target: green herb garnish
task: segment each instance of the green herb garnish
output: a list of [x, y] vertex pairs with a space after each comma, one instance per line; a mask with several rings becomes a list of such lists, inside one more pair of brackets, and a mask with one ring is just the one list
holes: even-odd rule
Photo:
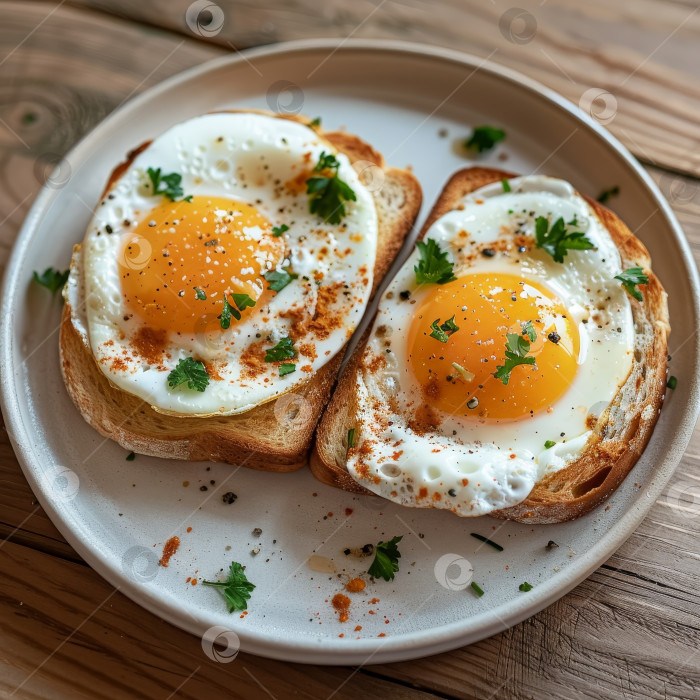
[[427, 242], [419, 241], [416, 243], [420, 257], [418, 264], [414, 268], [417, 284], [428, 283], [444, 284], [456, 279], [453, 273], [454, 264], [447, 259], [447, 252], [441, 250], [439, 244], [433, 239], [429, 238]]
[[475, 127], [470, 138], [466, 140], [464, 144], [466, 148], [482, 153], [491, 150], [496, 144], [504, 139], [506, 135], [504, 131], [500, 129], [485, 125], [481, 126]]
[[621, 280], [623, 288], [637, 301], [643, 301], [643, 294], [635, 287], [640, 284], [647, 284], [649, 281], [648, 277], [644, 274], [643, 268], [639, 267], [632, 267], [615, 276], [615, 279]]
[[264, 274], [264, 278], [268, 281], [269, 285], [268, 289], [278, 292], [284, 288], [293, 280], [298, 278], [298, 274], [288, 272], [288, 268], [281, 271], [270, 271]]
[[202, 361], [196, 361], [191, 357], [178, 360], [177, 366], [172, 370], [168, 376], [168, 384], [170, 388], [174, 388], [186, 382], [189, 389], [192, 389], [200, 392], [204, 391], [209, 382], [209, 376]]
[[69, 270], [61, 272], [49, 266], [41, 275], [34, 271], [33, 276], [34, 281], [50, 290], [53, 295], [64, 286], [69, 276]]
[[531, 345], [530, 340], [517, 333], [508, 333], [506, 336], [506, 341], [505, 361], [504, 365], [497, 366], [497, 370], [493, 375], [496, 379], [501, 379], [504, 385], [508, 384], [512, 370], [519, 365], [535, 365], [535, 357], [525, 357], [530, 350]]
[[454, 315], [442, 324], [438, 325], [440, 320], [439, 318], [433, 321], [430, 327], [433, 331], [429, 335], [443, 343], [446, 343], [450, 336], [460, 329], [454, 322]]
[[279, 366], [279, 376], [282, 377], [295, 371], [296, 369], [296, 365], [292, 363], [284, 363]]
[[556, 445], [556, 442], [551, 440], [547, 440], [546, 442], [545, 440], [544, 447], [546, 449], [550, 449]]
[[527, 592], [531, 590], [532, 590], [533, 586], [527, 582], [523, 582], [519, 587], [519, 591], [523, 592]]
[[471, 536], [491, 546], [498, 551], [503, 551], [503, 547], [486, 537], [477, 533], [470, 533]]
[[[293, 346], [293, 341], [290, 337], [283, 338], [273, 347], [266, 349], [264, 360], [267, 362], [279, 361], [296, 357], [297, 353], [296, 349]], [[288, 372], [294, 370], [288, 370]]]
[[256, 303], [248, 294], [240, 294], [232, 293], [230, 296], [235, 306], [229, 303], [228, 298], [229, 295], [224, 295], [222, 313], [218, 316], [222, 329], [228, 329], [231, 321], [231, 317], [240, 320], [242, 311], [249, 307], [254, 307]]
[[282, 236], [285, 232], [289, 230], [289, 226], [285, 224], [282, 224], [282, 225], [278, 227], [274, 226], [272, 228], [273, 237], [278, 237]]
[[319, 127], [321, 124], [322, 120], [320, 116], [319, 116], [310, 121], [309, 126], [314, 127]]
[[182, 176], [177, 173], [173, 173], [162, 175], [160, 168], [155, 169], [148, 167], [147, 173], [152, 185], [154, 195], [162, 194], [167, 197], [172, 201], [185, 201], [190, 202], [192, 199], [192, 195], [183, 198], [184, 191], [181, 185]]
[[196, 295], [196, 299], [201, 300], [206, 300], [207, 298], [206, 293], [199, 287], [194, 287], [195, 295]]
[[613, 186], [612, 188], [602, 191], [598, 197], [597, 196], [597, 201], [602, 204], [605, 204], [611, 197], [619, 195], [620, 190], [618, 186]]
[[338, 171], [340, 163], [333, 154], [327, 154], [323, 150], [313, 172], [329, 174], [310, 178], [306, 180], [307, 192], [310, 196], [309, 207], [311, 213], [318, 215], [330, 224], [339, 224], [346, 213], [344, 201], [356, 201], [355, 193], [348, 184], [339, 178]]
[[677, 378], [673, 375], [669, 377], [669, 378], [666, 385], [669, 389], [674, 390], [676, 389], [677, 385]]
[[501, 181], [503, 192], [511, 192], [511, 188], [510, 184], [508, 180], [504, 178]]
[[128, 461], [134, 461], [136, 456], [134, 452], [132, 451], [126, 456], [125, 460]]
[[250, 592], [254, 590], [256, 586], [248, 581], [241, 564], [233, 561], [230, 566], [228, 577], [226, 581], [212, 581], [202, 580], [203, 584], [220, 588], [222, 594], [225, 598], [229, 613], [240, 610], [247, 610], [247, 600], [250, 599]]
[[375, 558], [368, 571], [369, 575], [375, 578], [382, 578], [386, 581], [393, 580], [395, 572], [398, 572], [399, 568], [398, 560], [401, 556], [397, 548], [398, 543], [402, 540], [402, 536], [395, 536], [388, 542], [379, 542], [375, 549]]
[[484, 596], [484, 592], [479, 585], [475, 582], [471, 582], [471, 587], [474, 591], [478, 597]]
[[534, 328], [532, 321], [526, 321], [522, 326], [522, 333], [527, 335], [531, 343], [535, 342], [537, 338], [537, 334]]
[[570, 232], [566, 226], [577, 226], [579, 222], [574, 218], [569, 224], [565, 223], [563, 218], [559, 217], [551, 227], [548, 218], [538, 216], [535, 222], [535, 238], [536, 246], [543, 249], [552, 256], [555, 262], [563, 263], [568, 250], [585, 250], [594, 248], [593, 243], [587, 238], [583, 232]]
[[347, 447], [349, 448], [353, 448], [355, 444], [355, 428], [352, 428], [348, 430], [347, 437]]

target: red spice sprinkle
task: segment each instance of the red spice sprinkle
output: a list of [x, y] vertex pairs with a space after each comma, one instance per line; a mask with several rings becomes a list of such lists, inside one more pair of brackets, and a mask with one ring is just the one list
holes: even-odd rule
[[339, 615], [339, 622], [346, 622], [349, 618], [348, 611], [351, 603], [350, 598], [341, 593], [337, 593], [332, 600], [332, 605]]
[[168, 568], [170, 558], [176, 553], [178, 549], [180, 544], [180, 540], [176, 535], [167, 540], [164, 546], [162, 555], [159, 561], [159, 565]]
[[338, 635], [340, 637], [338, 638], [343, 638], [344, 636], [344, 634], [342, 633]]
[[361, 625], [357, 625], [354, 629], [355, 632], [361, 631], [362, 630], [362, 626]]
[[192, 527], [191, 526], [186, 528], [188, 529], [186, 530], [188, 533], [192, 531]]
[[345, 508], [345, 515], [348, 516], [352, 515], [353, 511], [354, 512], [352, 508]]
[[330, 512], [327, 513], [327, 517], [333, 517], [333, 512], [328, 511]]
[[187, 577], [186, 582], [187, 583], [189, 583], [191, 579], [191, 577]]
[[365, 581], [359, 578], [356, 578], [349, 580], [345, 587], [347, 591], [352, 592], [359, 592], [365, 589], [366, 585]]
[[386, 635], [385, 633], [381, 633], [376, 636], [380, 637], [385, 637]]
[[192, 587], [193, 586], [197, 585], [197, 579], [195, 578], [193, 578], [191, 582]]

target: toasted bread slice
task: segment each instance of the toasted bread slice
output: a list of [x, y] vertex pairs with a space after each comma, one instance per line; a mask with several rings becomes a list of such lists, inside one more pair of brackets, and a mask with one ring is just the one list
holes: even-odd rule
[[[605, 500], [619, 485], [635, 464], [648, 442], [659, 414], [665, 391], [667, 367], [667, 339], [670, 331], [666, 294], [660, 282], [650, 269], [651, 261], [647, 250], [614, 213], [595, 201], [586, 198], [609, 231], [621, 254], [623, 268], [639, 265], [644, 269], [650, 281], [643, 288], [643, 302], [630, 299], [635, 326], [635, 343], [633, 367], [626, 381], [612, 402], [610, 410], [603, 413], [594, 429], [594, 436], [581, 456], [569, 465], [537, 482], [527, 498], [517, 505], [491, 513], [496, 517], [537, 524], [561, 522], [581, 516]], [[342, 373], [335, 392], [319, 424], [310, 460], [312, 472], [322, 482], [356, 493], [371, 493], [350, 476], [346, 468], [347, 426], [354, 424], [357, 407], [355, 384], [364, 346], [369, 336], [368, 331]], [[423, 237], [435, 221], [457, 206], [465, 195], [486, 185], [515, 175], [503, 171], [474, 167], [457, 172], [446, 184], [423, 226], [419, 238]]]
[[[181, 417], [158, 413], [142, 400], [113, 386], [94, 361], [85, 330], [74, 307], [79, 293], [68, 283], [60, 336], [60, 349], [62, 372], [68, 392], [86, 421], [101, 434], [114, 440], [127, 450], [164, 458], [198, 461], [220, 461], [268, 471], [286, 472], [297, 469], [306, 464], [314, 429], [328, 398], [344, 356], [344, 347], [306, 383], [288, 394], [241, 414], [210, 417]], [[342, 132], [324, 132], [316, 130], [339, 151], [346, 154], [359, 171], [370, 162], [383, 170], [382, 188], [372, 188], [378, 219], [378, 240], [372, 293], [373, 295], [413, 225], [421, 205], [422, 191], [416, 178], [406, 170], [387, 167], [381, 154], [358, 137]], [[108, 189], [145, 145], [130, 154], [127, 162], [117, 167], [111, 176]], [[81, 265], [80, 246], [76, 246], [71, 266]]]

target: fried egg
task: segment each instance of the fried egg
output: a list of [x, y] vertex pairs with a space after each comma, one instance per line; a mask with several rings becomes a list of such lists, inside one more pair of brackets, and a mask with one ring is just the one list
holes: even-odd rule
[[[96, 209], [82, 244], [82, 267], [88, 340], [98, 365], [114, 385], [149, 402], [158, 411], [180, 415], [225, 415], [243, 412], [292, 390], [308, 380], [341, 349], [361, 319], [371, 291], [377, 236], [377, 216], [372, 195], [361, 183], [346, 155], [339, 153], [311, 127], [298, 122], [259, 113], [212, 113], [178, 124], [144, 147], [116, 178]], [[311, 212], [305, 181], [325, 173], [313, 170], [324, 152], [337, 158], [337, 176], [352, 189], [356, 200], [344, 201], [345, 215], [335, 224]], [[195, 390], [186, 382], [173, 388], [168, 380], [174, 369], [187, 360], [203, 364], [209, 378], [205, 390]], [[293, 351], [270, 356], [268, 350], [281, 343], [293, 344]]]
[[[403, 505], [449, 509], [462, 516], [476, 516], [523, 502], [539, 479], [568, 465], [586, 450], [596, 418], [606, 409], [631, 370], [634, 350], [634, 326], [630, 301], [614, 276], [621, 273], [621, 257], [609, 233], [588, 203], [566, 181], [540, 176], [528, 176], [489, 185], [466, 196], [458, 207], [438, 219], [425, 234], [453, 266], [451, 282], [418, 284], [416, 272], [422, 253], [416, 248], [383, 294], [356, 380], [358, 431], [348, 457], [348, 471], [357, 482], [379, 495]], [[586, 250], [569, 250], [562, 263], [534, 243], [537, 218], [544, 217], [551, 227], [560, 217], [572, 231], [583, 232], [593, 247]], [[531, 360], [511, 367], [505, 383], [507, 353]]]

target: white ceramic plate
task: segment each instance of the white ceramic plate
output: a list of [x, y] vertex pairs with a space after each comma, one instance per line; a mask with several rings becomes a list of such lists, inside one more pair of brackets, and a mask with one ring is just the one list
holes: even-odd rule
[[[698, 278], [689, 250], [676, 219], [652, 182], [622, 145], [577, 107], [525, 77], [459, 53], [398, 43], [312, 41], [264, 48], [208, 63], [167, 81], [120, 108], [74, 148], [38, 198], [26, 220], [8, 268], [3, 288], [2, 360], [4, 413], [24, 473], [48, 515], [79, 554], [111, 583], [148, 610], [201, 637], [215, 625], [234, 630], [244, 651], [293, 661], [336, 664], [386, 662], [424, 656], [479, 640], [529, 617], [567, 592], [609, 557], [635, 529], [663, 489], [689, 441], [698, 408]], [[392, 165], [411, 165], [425, 190], [424, 215], [449, 175], [469, 162], [452, 147], [476, 123], [504, 126], [507, 142], [484, 161], [522, 173], [541, 172], [569, 179], [579, 190], [593, 195], [615, 184], [622, 192], [611, 204], [651, 250], [655, 269], [669, 292], [672, 324], [672, 372], [679, 377], [678, 389], [670, 394], [648, 448], [630, 476], [605, 507], [566, 525], [537, 527], [409, 509], [340, 492], [316, 482], [307, 469], [283, 476], [220, 465], [169, 462], [140, 456], [125, 462], [126, 452], [85, 424], [65, 392], [59, 369], [57, 342], [60, 302], [30, 283], [32, 270], [67, 267], [72, 245], [80, 240], [107, 176], [128, 150], [176, 122], [213, 109], [269, 107], [323, 116], [324, 128], [344, 126], [376, 146]], [[344, 556], [343, 549], [403, 534], [401, 568], [393, 583], [378, 582], [352, 597], [349, 622], [340, 623], [329, 602], [350, 574], [366, 571], [368, 563]], [[187, 583], [187, 577], [213, 578], [233, 560], [246, 564], [249, 579], [256, 584], [248, 616], [229, 615], [216, 589]], [[447, 566], [444, 554], [469, 561], [485, 595], [478, 599], [471, 590], [450, 590], [449, 581], [460, 577], [459, 565]], [[343, 576], [311, 572], [305, 561], [313, 553], [335, 560]], [[167, 569], [156, 565], [164, 543], [173, 534], [183, 542]], [[488, 535], [505, 547], [500, 553], [470, 537], [471, 531]], [[223, 492], [237, 493], [234, 505], [222, 503]], [[517, 589], [525, 580], [535, 587], [526, 594]], [[546, 550], [549, 539], [560, 547]]]

